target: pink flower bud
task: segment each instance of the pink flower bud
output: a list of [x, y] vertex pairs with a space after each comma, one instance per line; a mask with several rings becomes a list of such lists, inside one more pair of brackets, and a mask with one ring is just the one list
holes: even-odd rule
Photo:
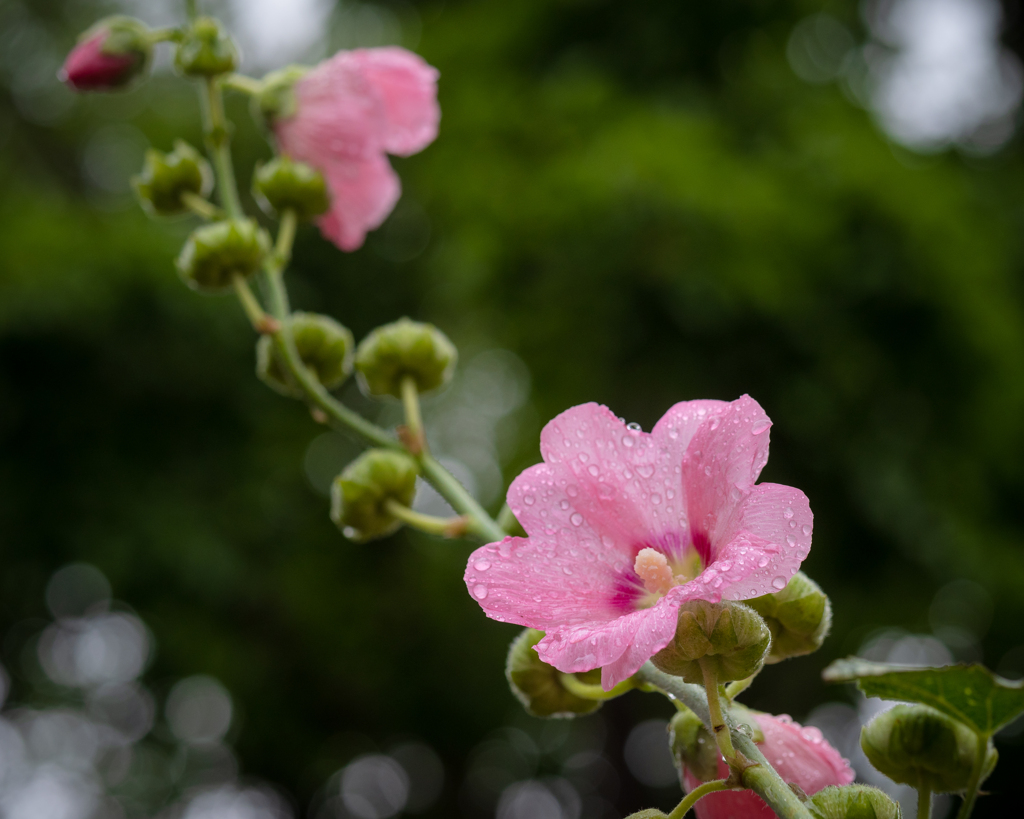
[[118, 89], [125, 86], [146, 68], [152, 48], [146, 37], [147, 32], [145, 26], [136, 20], [124, 17], [112, 17], [101, 21], [83, 35], [78, 44], [69, 54], [59, 74], [60, 79], [77, 91], [102, 91]]
[[[846, 760], [824, 740], [818, 728], [802, 727], [785, 715], [755, 714], [764, 735], [764, 743], [757, 746], [785, 782], [794, 784], [810, 796], [830, 785], [846, 785], [852, 782], [855, 775]], [[695, 808], [698, 819], [727, 819], [732, 816], [747, 819], [774, 819], [775, 814], [758, 795], [750, 790], [738, 791], [723, 791], [709, 794], [698, 801]], [[702, 782], [687, 769], [683, 778], [688, 791], [696, 787]], [[718, 776], [723, 779], [730, 774], [725, 762], [719, 757]]]

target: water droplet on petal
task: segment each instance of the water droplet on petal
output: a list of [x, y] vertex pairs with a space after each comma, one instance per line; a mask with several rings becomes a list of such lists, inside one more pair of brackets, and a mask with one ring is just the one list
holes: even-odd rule
[[478, 584], [473, 587], [473, 594], [475, 598], [479, 600], [483, 600], [488, 596], [488, 591], [487, 587], [483, 584]]
[[809, 525], [805, 524], [802, 528], [802, 532], [805, 536], [809, 536], [810, 535], [812, 531], [812, 527]]
[[571, 515], [570, 519], [571, 523], [575, 526], [580, 526], [583, 522], [583, 517], [580, 513], [576, 512]]
[[728, 572], [732, 567], [732, 563], [728, 561], [723, 561], [716, 564], [716, 568], [721, 571]]
[[772, 581], [772, 586], [777, 590], [781, 590], [785, 588], [787, 584], [786, 578], [782, 576], [776, 576]]
[[526, 494], [523, 499], [525, 504], [530, 505], [534, 505], [536, 501], [535, 495], [530, 494]]
[[474, 568], [478, 571], [487, 571], [491, 566], [491, 562], [485, 559], [481, 559], [474, 562]]
[[784, 517], [788, 520], [794, 517], [794, 510], [790, 507], [786, 507], [783, 513]]
[[757, 564], [759, 568], [763, 568], [767, 566], [770, 560], [765, 556], [763, 556], [758, 559]]
[[795, 547], [796, 541], [793, 535], [788, 535], [786, 538], [787, 545], [791, 547]]
[[571, 484], [566, 487], [566, 494], [570, 497], [575, 498], [578, 494], [578, 488], [575, 484]]
[[566, 566], [562, 566], [562, 570], [565, 575], [570, 576], [572, 575], [572, 571], [570, 567]]
[[650, 497], [650, 502], [654, 505], [660, 505], [662, 501], [661, 495], [657, 493], [652, 493]]
[[596, 464], [592, 464], [586, 469], [590, 475], [595, 477], [599, 475], [600, 471]]
[[637, 467], [637, 471], [642, 477], [646, 479], [651, 477], [654, 473], [655, 469], [653, 465], [648, 464], [644, 464]]
[[568, 510], [570, 506], [569, 502], [567, 500], [563, 499], [560, 503], [560, 508], [564, 510]]
[[710, 477], [712, 473], [712, 469], [710, 465], [708, 465], [704, 467], [704, 474], [708, 477]]
[[590, 458], [589, 454], [585, 452], [581, 452], [578, 456], [579, 460], [583, 463], [587, 463]]
[[628, 448], [634, 447], [634, 439], [631, 435], [627, 435], [622, 438], [622, 445]]

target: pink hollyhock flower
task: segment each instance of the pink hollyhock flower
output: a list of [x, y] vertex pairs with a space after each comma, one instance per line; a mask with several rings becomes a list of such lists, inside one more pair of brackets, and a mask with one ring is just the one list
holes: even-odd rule
[[59, 74], [61, 80], [78, 91], [97, 91], [112, 90], [124, 86], [145, 68], [151, 46], [146, 39], [144, 26], [136, 21], [122, 17], [113, 17], [103, 21], [84, 34], [82, 39], [69, 54]]
[[[839, 752], [826, 742], [817, 728], [801, 726], [786, 715], [755, 714], [765, 738], [759, 748], [784, 781], [797, 785], [808, 795], [813, 795], [826, 786], [851, 784], [856, 774]], [[695, 808], [698, 819], [731, 819], [736, 816], [745, 819], [775, 819], [776, 815], [756, 793], [747, 791], [723, 791], [709, 794], [698, 801]], [[700, 780], [687, 770], [684, 777], [687, 792], [702, 784]], [[730, 770], [721, 756], [718, 762], [718, 778], [727, 778]]]
[[294, 86], [296, 105], [294, 115], [276, 119], [273, 126], [282, 153], [315, 167], [323, 173], [332, 195], [332, 209], [318, 221], [323, 235], [343, 250], [353, 251], [362, 245], [366, 232], [379, 226], [392, 210], [401, 193], [400, 183], [385, 154], [408, 156], [425, 148], [437, 135], [440, 111], [436, 100], [438, 71], [414, 54], [398, 46], [342, 51], [302, 76]]
[[634, 674], [644, 662], [673, 639], [679, 605], [686, 600], [743, 600], [782, 589], [810, 550], [813, 518], [805, 495], [793, 487], [755, 482], [768, 457], [770, 420], [755, 400], [746, 395], [731, 403], [711, 400], [681, 402], [670, 409], [648, 435], [620, 420], [608, 408], [591, 403], [571, 408], [548, 423], [541, 434], [542, 463], [527, 469], [510, 485], [507, 502], [529, 536], [489, 544], [472, 553], [464, 578], [470, 592], [492, 619], [517, 623], [547, 632], [536, 648], [542, 660], [567, 673], [601, 668], [605, 690]]

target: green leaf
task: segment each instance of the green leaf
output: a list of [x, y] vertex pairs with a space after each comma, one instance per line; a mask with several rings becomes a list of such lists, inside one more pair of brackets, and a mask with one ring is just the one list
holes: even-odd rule
[[1011, 682], [998, 676], [980, 664], [962, 664], [936, 668], [907, 667], [873, 662], [853, 657], [832, 662], [821, 674], [826, 682], [855, 682], [865, 695], [924, 704], [932, 707], [970, 727], [980, 734], [990, 736], [1024, 712], [1024, 682]]

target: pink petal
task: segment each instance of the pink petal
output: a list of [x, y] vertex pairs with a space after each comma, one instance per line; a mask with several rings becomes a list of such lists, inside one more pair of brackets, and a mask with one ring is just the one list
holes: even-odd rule
[[[759, 748], [784, 781], [796, 784], [809, 796], [830, 785], [847, 785], [854, 781], [855, 775], [846, 760], [822, 738], [821, 732], [813, 727], [802, 727], [785, 715], [756, 714], [756, 718], [764, 734], [765, 740]], [[734, 816], [749, 819], [774, 819], [775, 815], [759, 796], [750, 791], [724, 791], [704, 796], [695, 807], [698, 819], [729, 819]], [[701, 782], [687, 770], [684, 782], [689, 792]], [[719, 757], [718, 772], [720, 777], [727, 777], [729, 772], [724, 760]]]
[[360, 49], [350, 52], [350, 58], [376, 92], [384, 108], [384, 129], [381, 136], [384, 149], [389, 153], [405, 156], [418, 152], [431, 143], [437, 136], [440, 112], [437, 100], [437, 80], [440, 73], [417, 55], [399, 47]]
[[704, 399], [680, 402], [671, 407], [656, 424], [651, 433], [661, 445], [677, 450], [682, 457], [694, 435], [701, 425], [712, 417], [719, 416], [728, 411], [732, 403], [718, 400]]
[[317, 221], [323, 236], [345, 251], [354, 251], [362, 245], [367, 232], [379, 226], [388, 216], [400, 197], [401, 187], [399, 179], [383, 155], [372, 155], [361, 160], [333, 162], [324, 168], [324, 175], [331, 194], [331, 209]]

